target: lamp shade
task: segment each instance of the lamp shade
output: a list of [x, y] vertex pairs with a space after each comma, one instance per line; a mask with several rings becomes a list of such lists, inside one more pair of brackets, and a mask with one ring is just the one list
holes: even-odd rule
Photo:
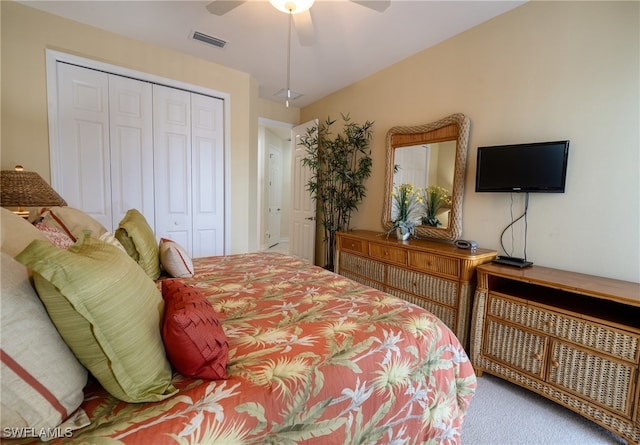
[[4, 170], [0, 171], [0, 190], [1, 200], [0, 205], [3, 207], [26, 207], [49, 206], [67, 206], [66, 202], [41, 176], [34, 172], [24, 171], [17, 167], [16, 170]]

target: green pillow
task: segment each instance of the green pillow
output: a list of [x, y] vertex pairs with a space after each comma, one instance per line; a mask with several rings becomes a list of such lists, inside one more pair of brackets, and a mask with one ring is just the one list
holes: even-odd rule
[[47, 241], [34, 241], [15, 258], [33, 270], [36, 289], [58, 331], [78, 359], [113, 396], [128, 402], [159, 401], [177, 392], [171, 384], [172, 370], [166, 357], [161, 335], [161, 326], [164, 302], [155, 284], [124, 252], [112, 245], [91, 237], [84, 233], [78, 241], [67, 250], [57, 248]]
[[129, 209], [120, 223], [118, 228], [115, 232], [115, 236], [120, 242], [128, 253], [144, 270], [149, 277], [154, 280], [158, 279], [161, 273], [160, 269], [159, 246], [152, 229], [149, 225], [144, 216], [136, 209]]

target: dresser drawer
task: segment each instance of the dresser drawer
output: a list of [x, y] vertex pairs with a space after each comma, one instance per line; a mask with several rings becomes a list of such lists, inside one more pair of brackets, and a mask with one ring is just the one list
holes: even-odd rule
[[559, 313], [547, 310], [541, 307], [525, 304], [490, 293], [488, 305], [488, 314], [506, 320], [519, 324], [526, 327], [535, 329], [543, 333], [581, 345], [615, 357], [638, 363], [640, 336], [600, 324], [572, 317]]
[[369, 243], [369, 255], [373, 258], [402, 265], [407, 265], [407, 253], [406, 249], [381, 244], [373, 243]]
[[389, 266], [388, 273], [387, 282], [390, 286], [419, 295], [424, 297], [453, 307], [457, 307], [458, 282], [453, 281], [393, 266]]
[[411, 294], [399, 291], [395, 289], [388, 289], [388, 293], [428, 310], [442, 321], [457, 335], [459, 335], [456, 331], [457, 329], [455, 325], [456, 321], [456, 316], [455, 318], [456, 311], [451, 308], [437, 304], [427, 299]]
[[459, 259], [436, 255], [423, 252], [410, 251], [409, 254], [409, 266], [426, 272], [435, 273], [449, 277], [453, 279], [458, 279], [460, 276], [460, 261]]
[[385, 290], [382, 284], [352, 273], [345, 270], [341, 270], [339, 274], [345, 277], [364, 285], [383, 291]]
[[368, 242], [365, 240], [350, 237], [346, 236], [341, 236], [341, 249], [344, 250], [365, 254], [368, 254]]
[[384, 266], [383, 264], [365, 257], [355, 255], [345, 252], [340, 252], [340, 269], [339, 273], [346, 277], [345, 272], [352, 272], [362, 277], [371, 279], [383, 283], [384, 281]]

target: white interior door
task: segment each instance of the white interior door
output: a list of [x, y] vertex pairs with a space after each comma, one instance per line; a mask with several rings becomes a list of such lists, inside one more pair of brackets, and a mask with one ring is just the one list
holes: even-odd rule
[[81, 209], [104, 225], [107, 229], [112, 230], [110, 151], [108, 77], [106, 73], [63, 63], [57, 63], [57, 127], [51, 131], [57, 131], [56, 152], [52, 154], [52, 186], [67, 202], [69, 206]]
[[151, 227], [155, 227], [154, 190], [152, 84], [134, 79], [109, 74], [110, 157], [111, 161], [111, 191], [113, 228], [116, 229], [128, 210], [134, 208], [141, 212]]
[[224, 254], [224, 137], [223, 100], [199, 94], [191, 93], [192, 135], [192, 174], [193, 242], [192, 257], [202, 257]]
[[154, 85], [153, 90], [154, 106], [154, 157], [156, 236], [173, 240], [185, 248], [192, 256], [191, 163], [191, 102], [190, 93], [177, 89]]
[[279, 243], [281, 235], [281, 211], [282, 207], [281, 203], [282, 191], [282, 157], [281, 150], [273, 145], [269, 145], [269, 167], [268, 190], [268, 245], [271, 247]]
[[317, 127], [317, 120], [313, 120], [292, 128], [292, 161], [291, 170], [292, 174], [291, 189], [290, 247], [290, 253], [305, 260], [311, 264], [315, 264], [316, 212], [316, 204], [307, 190], [307, 184], [311, 175], [310, 169], [302, 164], [302, 159], [306, 157], [306, 148], [300, 144], [300, 138], [306, 134], [308, 128]]
[[394, 151], [395, 163], [399, 167], [394, 176], [394, 184], [399, 185], [405, 183], [410, 183], [417, 187], [426, 187], [429, 183], [429, 168], [430, 146], [424, 145], [411, 146], [403, 147]]
[[[141, 211], [159, 237], [169, 237], [182, 244], [193, 256], [224, 255], [228, 235], [225, 230], [227, 202], [225, 198], [226, 173], [225, 122], [224, 114], [228, 107], [224, 101], [225, 94], [194, 86], [194, 91], [184, 91], [181, 83], [175, 88], [157, 85], [157, 77], [115, 66], [47, 50], [47, 84], [48, 88], [51, 170], [51, 184], [71, 205], [87, 212], [113, 232], [128, 209], [135, 208]], [[162, 79], [163, 85], [172, 85], [172, 79]]]

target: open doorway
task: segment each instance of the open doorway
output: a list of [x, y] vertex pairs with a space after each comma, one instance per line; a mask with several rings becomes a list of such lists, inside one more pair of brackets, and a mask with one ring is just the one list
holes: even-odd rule
[[259, 118], [258, 168], [258, 211], [259, 219], [258, 223], [260, 250], [268, 249], [288, 253], [291, 181], [291, 124]]

